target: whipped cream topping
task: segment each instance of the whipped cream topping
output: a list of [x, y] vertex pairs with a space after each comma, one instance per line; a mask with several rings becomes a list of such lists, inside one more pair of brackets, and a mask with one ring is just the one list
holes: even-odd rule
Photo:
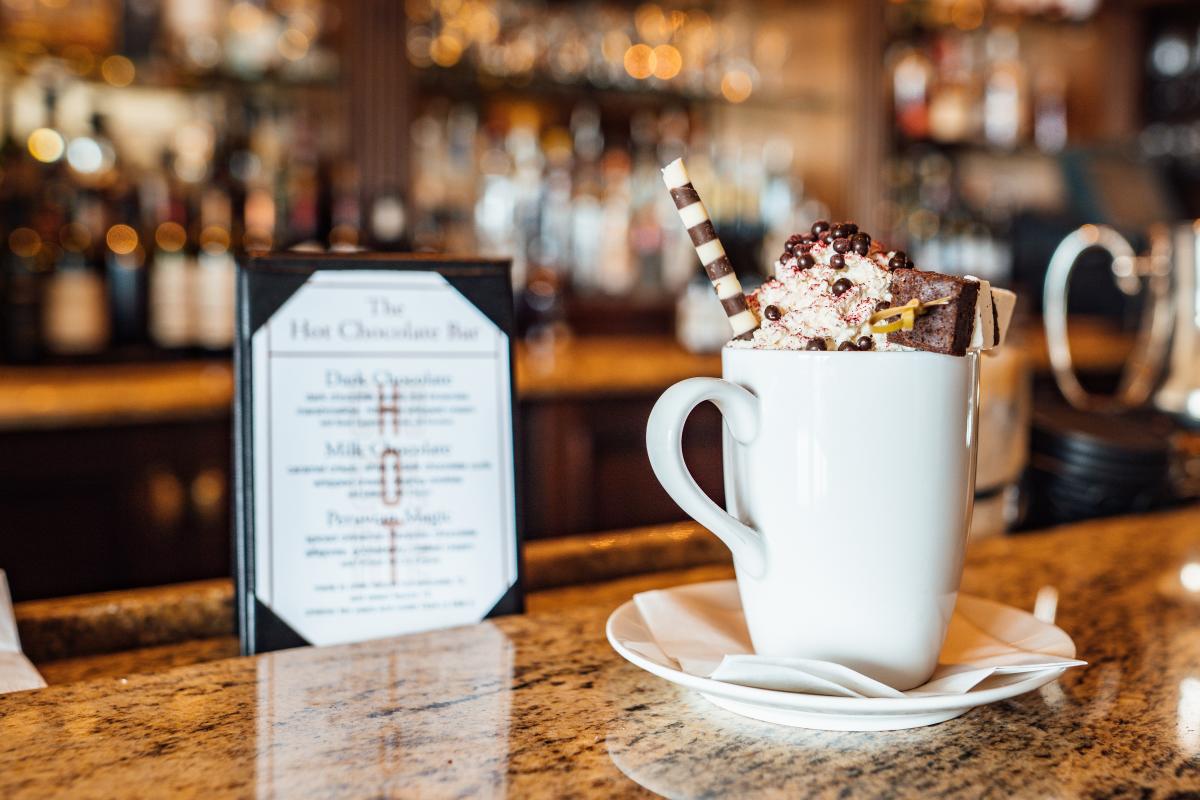
[[[871, 336], [876, 350], [904, 351], [911, 348], [888, 343], [886, 334], [872, 334], [869, 318], [878, 308], [888, 305], [892, 298], [890, 290], [891, 278], [886, 265], [895, 251], [885, 251], [873, 242], [867, 256], [859, 255], [852, 250], [842, 255], [845, 266], [841, 270], [830, 267], [830, 258], [836, 253], [831, 245], [815, 243], [808, 252], [815, 264], [805, 269], [800, 267], [795, 254], [774, 263], [774, 275], [748, 296], [748, 304], [762, 322], [751, 339], [730, 341], [729, 347], [748, 349], [774, 349], [803, 350], [813, 339], [823, 339], [828, 350], [835, 350], [844, 342], [856, 343], [862, 336]], [[835, 293], [833, 286], [840, 279], [848, 280], [851, 286], [840, 294]], [[773, 320], [765, 311], [770, 305], [779, 311], [779, 318]]]

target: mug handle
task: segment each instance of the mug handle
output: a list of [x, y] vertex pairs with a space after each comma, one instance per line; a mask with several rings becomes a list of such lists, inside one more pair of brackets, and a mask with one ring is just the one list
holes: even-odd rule
[[721, 508], [701, 490], [688, 470], [683, 456], [681, 437], [688, 415], [702, 402], [711, 401], [720, 411], [733, 438], [741, 444], [749, 444], [757, 436], [759, 424], [758, 398], [740, 386], [717, 378], [691, 378], [675, 384], [660, 397], [650, 414], [647, 429], [647, 449], [652, 468], [661, 485], [684, 512], [713, 533], [732, 551], [739, 570], [760, 578], [766, 569], [765, 547], [762, 535]]
[[[1043, 315], [1045, 334], [1053, 375], [1063, 396], [1073, 407], [1085, 410], [1117, 410], [1140, 406], [1149, 398], [1164, 361], [1174, 316], [1169, 289], [1169, 236], [1164, 228], [1151, 229], [1151, 254], [1140, 258], [1125, 238], [1112, 228], [1102, 225], [1084, 225], [1064, 238], [1051, 257], [1044, 284]], [[1127, 295], [1133, 296], [1141, 291], [1141, 278], [1145, 278], [1150, 301], [1144, 305], [1143, 316], [1134, 350], [1124, 368], [1116, 393], [1111, 397], [1100, 397], [1085, 390], [1076, 376], [1070, 351], [1067, 327], [1067, 295], [1072, 272], [1080, 255], [1092, 246], [1104, 249], [1113, 257], [1112, 272], [1119, 288]]]

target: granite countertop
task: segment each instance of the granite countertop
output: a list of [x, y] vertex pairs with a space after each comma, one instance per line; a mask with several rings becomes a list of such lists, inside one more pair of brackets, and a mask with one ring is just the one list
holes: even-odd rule
[[[56, 367], [0, 367], [0, 431], [132, 423], [199, 418], [228, 415], [233, 392], [232, 368], [227, 360], [206, 360], [136, 364]], [[695, 354], [685, 351], [673, 338], [657, 336], [570, 337], [551, 346], [518, 345], [515, 366], [517, 390], [521, 400], [534, 401], [556, 398], [630, 394], [654, 394], [687, 377], [720, 374], [720, 354]], [[1071, 319], [1072, 350], [1077, 370], [1113, 370], [1121, 368], [1131, 349], [1132, 338], [1087, 317]], [[1028, 327], [1016, 338], [1035, 369], [1046, 370], [1049, 361], [1040, 325]]]
[[[213, 647], [185, 647], [178, 653], [165, 648], [211, 638], [228, 638], [234, 635], [234, 592], [231, 580], [226, 578], [17, 603], [15, 609], [22, 648], [52, 683], [81, 674], [106, 674], [105, 662], [118, 672], [142, 659], [154, 664], [183, 662], [191, 652], [195, 660], [210, 660], [225, 653]], [[524, 545], [524, 582], [530, 611], [549, 598], [574, 598], [586, 603], [596, 584], [636, 574], [659, 573], [730, 561], [728, 551], [707, 531], [693, 522], [679, 522], [621, 531], [586, 534], [528, 541]], [[109, 663], [98, 659], [101, 654], [115, 654]]]
[[[1200, 585], [1200, 507], [1155, 515], [1091, 522], [1056, 531], [977, 542], [968, 558], [964, 590], [1029, 608], [1039, 587], [1053, 584], [1060, 592], [1058, 623], [1073, 636], [1088, 665], [1039, 690], [933, 727], [885, 733], [832, 733], [787, 729], [736, 717], [619, 659], [604, 640], [603, 621], [625, 594], [597, 593], [594, 602], [496, 620], [468, 627], [341, 647], [308, 648], [181, 667], [150, 675], [80, 682], [0, 698], [0, 796], [11, 798], [193, 795], [225, 796], [648, 796], [647, 789], [670, 796], [1195, 797], [1200, 788]], [[645, 575], [622, 587], [629, 592], [655, 581]], [[725, 566], [713, 566], [709, 578], [727, 574]]]

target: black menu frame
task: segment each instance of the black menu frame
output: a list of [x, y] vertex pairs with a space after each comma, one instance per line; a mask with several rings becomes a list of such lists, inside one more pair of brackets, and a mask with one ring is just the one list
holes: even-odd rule
[[235, 393], [233, 412], [234, 448], [234, 539], [233, 546], [237, 625], [242, 653], [246, 655], [311, 644], [257, 598], [255, 591], [255, 550], [254, 427], [265, 422], [254, 418], [252, 337], [315, 272], [325, 270], [363, 270], [436, 272], [504, 332], [508, 339], [510, 423], [515, 521], [516, 581], [484, 618], [524, 612], [523, 518], [515, 385], [515, 312], [511, 281], [511, 261], [418, 254], [364, 253], [312, 253], [291, 252], [249, 256], [239, 263], [236, 288], [236, 340], [234, 350]]

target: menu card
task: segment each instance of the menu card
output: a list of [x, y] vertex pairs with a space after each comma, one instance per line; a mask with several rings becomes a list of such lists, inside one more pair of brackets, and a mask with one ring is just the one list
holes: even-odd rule
[[477, 622], [494, 614], [521, 611], [517, 502], [515, 489], [511, 350], [512, 298], [507, 263], [403, 256], [298, 254], [251, 258], [240, 271], [236, 420], [238, 475], [238, 605], [243, 652], [250, 653], [305, 644], [328, 645]]

